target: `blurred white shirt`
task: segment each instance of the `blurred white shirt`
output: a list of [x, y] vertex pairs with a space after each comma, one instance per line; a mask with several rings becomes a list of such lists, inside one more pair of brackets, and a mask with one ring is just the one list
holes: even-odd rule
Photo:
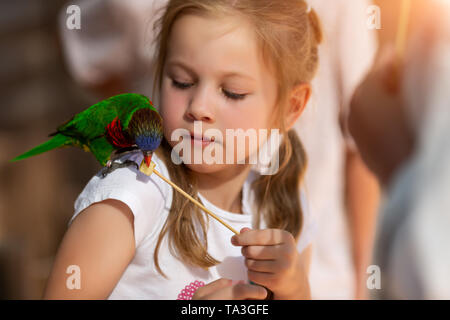
[[346, 114], [351, 97], [356, 87], [371, 67], [377, 50], [376, 30], [369, 30], [367, 23], [369, 16], [367, 12], [370, 2], [365, 0], [309, 0], [310, 5], [317, 11], [322, 23], [325, 38], [319, 49], [320, 56], [319, 71], [313, 83], [313, 96], [300, 119], [296, 124], [295, 128], [305, 146], [309, 161], [305, 182], [310, 207], [317, 220], [318, 232], [313, 244], [312, 263], [310, 270], [310, 282], [313, 299], [354, 299], [355, 284], [351, 245], [348, 228], [348, 221], [344, 204], [345, 196], [345, 147], [353, 142], [343, 135], [339, 122], [340, 113]]

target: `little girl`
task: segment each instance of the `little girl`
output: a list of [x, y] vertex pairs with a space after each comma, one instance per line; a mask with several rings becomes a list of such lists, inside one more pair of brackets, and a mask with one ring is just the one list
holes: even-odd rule
[[[299, 188], [306, 166], [306, 157], [298, 137], [290, 129], [301, 114], [311, 94], [310, 84], [318, 65], [317, 45], [322, 41], [318, 18], [303, 0], [280, 1], [266, 0], [174, 0], [169, 2], [158, 24], [157, 53], [154, 93], [159, 93], [159, 108], [164, 124], [164, 140], [152, 158], [157, 170], [190, 194], [241, 234], [234, 235], [155, 175], [147, 176], [133, 167], [121, 168], [102, 178], [100, 172], [90, 180], [75, 202], [75, 212], [59, 249], [43, 298], [75, 299], [265, 299], [270, 291], [274, 299], [304, 299], [310, 297], [308, 278], [312, 224]], [[273, 175], [263, 175], [247, 160], [262, 149], [267, 141], [260, 141], [239, 154], [236, 143], [206, 135], [205, 130], [213, 129], [225, 138], [227, 130], [269, 130], [276, 128], [283, 134], [279, 150], [280, 167]], [[179, 141], [171, 137], [176, 129], [186, 129], [193, 149], [202, 151], [212, 145], [234, 155], [233, 162], [196, 163], [181, 153], [184, 163], [173, 163], [173, 150]], [[142, 161], [142, 152], [122, 155], [122, 160]], [[194, 131], [194, 124], [201, 120], [203, 134], [199, 136]]]

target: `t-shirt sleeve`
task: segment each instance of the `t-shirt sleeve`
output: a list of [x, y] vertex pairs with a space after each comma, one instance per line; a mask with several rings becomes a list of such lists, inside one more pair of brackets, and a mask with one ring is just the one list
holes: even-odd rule
[[[116, 199], [126, 204], [132, 212], [134, 217], [134, 230], [136, 249], [147, 236], [154, 233], [156, 228], [162, 223], [164, 207], [170, 191], [167, 185], [160, 179], [154, 175], [148, 177], [133, 166], [117, 169], [103, 178], [100, 171], [89, 181], [74, 203], [74, 213], [68, 224], [69, 226], [76, 217], [81, 212], [92, 204], [108, 199]], [[156, 170], [167, 173], [166, 168], [161, 168], [162, 162], [154, 155], [153, 160], [156, 164]], [[140, 164], [139, 160], [142, 159], [142, 155], [135, 155], [127, 158], [133, 160]]]
[[310, 210], [304, 190], [301, 190], [300, 196], [301, 200], [301, 204], [303, 216], [303, 223], [302, 228], [298, 242], [297, 246], [298, 252], [302, 252], [309, 244], [311, 244], [317, 232], [317, 222]]

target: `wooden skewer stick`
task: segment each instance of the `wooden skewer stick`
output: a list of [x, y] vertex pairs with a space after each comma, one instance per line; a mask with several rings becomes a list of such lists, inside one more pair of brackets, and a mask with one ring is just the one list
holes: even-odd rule
[[230, 230], [237, 235], [239, 235], [239, 232], [238, 232], [228, 224], [217, 216], [212, 212], [195, 199], [193, 198], [183, 190], [171, 181], [165, 177], [155, 169], [155, 163], [153, 162], [152, 161], [149, 169], [144, 162], [142, 163], [141, 164], [140, 171], [149, 176], [153, 173], [157, 175], [167, 183], [183, 195], [188, 199], [199, 207], [215, 219], [221, 223]]
[[400, 60], [403, 57], [406, 45], [408, 32], [409, 20], [411, 9], [411, 0], [402, 0], [400, 15], [397, 32], [396, 39], [396, 50], [397, 56]]

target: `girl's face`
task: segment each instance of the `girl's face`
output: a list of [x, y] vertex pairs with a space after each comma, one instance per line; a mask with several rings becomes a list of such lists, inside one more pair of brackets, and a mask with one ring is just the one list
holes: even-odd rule
[[272, 122], [277, 90], [277, 82], [263, 62], [254, 36], [249, 25], [243, 21], [232, 18], [213, 19], [194, 15], [183, 15], [174, 23], [169, 40], [166, 62], [164, 66], [161, 91], [161, 112], [164, 122], [164, 135], [171, 145], [175, 146], [179, 141], [171, 141], [172, 132], [177, 129], [185, 129], [194, 134], [194, 121], [202, 121], [202, 135], [210, 136], [205, 130], [216, 129], [221, 133], [221, 137], [216, 137], [207, 148], [222, 148], [223, 164], [208, 164], [204, 161], [200, 164], [194, 164], [194, 152], [203, 152], [207, 146], [194, 140], [188, 140], [192, 147], [191, 164], [185, 163], [192, 170], [204, 173], [210, 173], [225, 169], [225, 153], [233, 154], [233, 164], [244, 160], [248, 165], [248, 157], [256, 152], [263, 141], [259, 138], [257, 144], [247, 143], [244, 152], [238, 150], [237, 138], [234, 138], [234, 148], [225, 135], [227, 129], [242, 129], [244, 133], [249, 129], [254, 129], [258, 135], [259, 129], [268, 129]]

